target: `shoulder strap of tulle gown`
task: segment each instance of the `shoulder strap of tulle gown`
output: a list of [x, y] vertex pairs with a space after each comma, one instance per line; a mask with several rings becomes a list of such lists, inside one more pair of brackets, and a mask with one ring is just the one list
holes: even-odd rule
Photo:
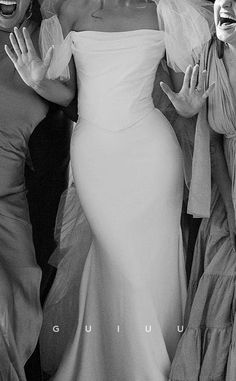
[[213, 23], [213, 9], [209, 2], [202, 0], [197, 1], [191, 0], [153, 0], [157, 5], [157, 13], [159, 29], [165, 31], [165, 42], [167, 62], [168, 66], [178, 72], [184, 72], [189, 64], [193, 64], [205, 43], [211, 39], [211, 31]]

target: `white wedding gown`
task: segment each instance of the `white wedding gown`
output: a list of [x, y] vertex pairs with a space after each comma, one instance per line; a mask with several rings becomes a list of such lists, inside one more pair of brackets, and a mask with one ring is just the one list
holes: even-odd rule
[[[74, 179], [82, 208], [92, 231], [92, 242], [82, 268], [78, 272], [78, 306], [76, 325], [72, 328], [59, 366], [52, 381], [167, 381], [171, 363], [180, 335], [177, 328], [182, 326], [186, 294], [185, 269], [180, 224], [183, 184], [182, 154], [172, 127], [160, 111], [153, 106], [152, 92], [156, 69], [165, 52], [165, 32], [145, 29], [123, 32], [70, 32], [65, 41], [64, 54], [73, 54], [77, 72], [79, 93], [78, 99], [79, 121], [73, 132], [71, 147], [71, 160]], [[71, 245], [69, 257], [79, 255], [79, 248]], [[64, 318], [70, 320], [70, 310]]]

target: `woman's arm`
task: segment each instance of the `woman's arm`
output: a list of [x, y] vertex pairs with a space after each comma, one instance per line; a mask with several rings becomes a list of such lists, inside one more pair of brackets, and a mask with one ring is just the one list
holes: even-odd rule
[[27, 85], [31, 87], [42, 97], [54, 103], [64, 106], [68, 106], [74, 97], [76, 81], [72, 62], [70, 64], [71, 75], [69, 82], [62, 82], [59, 80], [50, 80], [45, 77], [51, 62], [53, 54], [53, 47], [50, 48], [44, 60], [41, 59], [37, 53], [30, 36], [26, 28], [23, 28], [23, 34], [19, 29], [15, 28], [13, 33], [10, 34], [10, 39], [13, 50], [12, 52], [7, 45], [5, 48], [6, 52], [11, 60], [22, 79]]
[[174, 92], [166, 83], [162, 82], [161, 81], [160, 85], [162, 89], [166, 94], [169, 98], [179, 115], [186, 118], [190, 118], [198, 113], [209, 95], [214, 88], [214, 84], [210, 85], [209, 88], [205, 89], [205, 85], [206, 73], [205, 69], [202, 73], [199, 73], [199, 66], [198, 64], [193, 67], [189, 65], [186, 70], [185, 75], [181, 73], [175, 73], [172, 69], [170, 72], [171, 77], [174, 88]]
[[[215, 133], [211, 128], [210, 133], [210, 144], [211, 164], [212, 176], [218, 188], [224, 203], [226, 210], [230, 236], [233, 248], [236, 252], [236, 229], [234, 208], [232, 199], [231, 182], [223, 149], [222, 135]], [[191, 92], [200, 87], [204, 88], [205, 77], [205, 73], [203, 73], [202, 78], [198, 80], [198, 66], [197, 69], [187, 69], [190, 70], [189, 74], [184, 76], [182, 73], [176, 73], [170, 69], [170, 73], [174, 89], [177, 93], [172, 92], [174, 97], [180, 93], [185, 86], [185, 92], [191, 96]], [[202, 106], [211, 91], [215, 85], [211, 85], [203, 98], [204, 92], [201, 99], [196, 102]], [[186, 112], [178, 112], [182, 116], [189, 117], [195, 114], [191, 110], [193, 109], [189, 103], [189, 111], [186, 107]], [[181, 84], [185, 82], [183, 86]]]

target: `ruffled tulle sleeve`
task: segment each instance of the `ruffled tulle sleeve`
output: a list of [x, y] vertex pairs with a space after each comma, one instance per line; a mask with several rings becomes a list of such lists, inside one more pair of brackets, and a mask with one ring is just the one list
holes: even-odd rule
[[70, 32], [64, 40], [62, 29], [57, 15], [53, 15], [53, 16], [42, 21], [40, 30], [39, 43], [41, 52], [41, 56], [44, 58], [49, 48], [53, 45], [54, 47], [53, 57], [47, 74], [47, 78], [52, 79], [60, 78], [60, 79], [65, 81], [70, 79], [70, 74], [68, 65], [71, 58], [72, 53], [71, 44], [71, 36]]
[[203, 46], [211, 37], [211, 23], [213, 23], [213, 12], [211, 7], [208, 2], [201, 0], [197, 2], [192, 0], [155, 0], [157, 7], [157, 12], [159, 29], [165, 31], [165, 41], [167, 64], [177, 72], [184, 72], [189, 64], [193, 65]]

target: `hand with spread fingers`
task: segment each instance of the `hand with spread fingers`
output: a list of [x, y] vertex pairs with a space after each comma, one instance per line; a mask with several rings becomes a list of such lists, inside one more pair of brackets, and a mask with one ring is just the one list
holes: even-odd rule
[[12, 47], [13, 51], [5, 44], [5, 50], [7, 54], [13, 63], [20, 76], [25, 83], [29, 86], [34, 87], [40, 83], [45, 77], [51, 61], [53, 53], [53, 46], [49, 49], [46, 56], [44, 60], [39, 57], [35, 49], [29, 33], [26, 28], [23, 28], [22, 33], [16, 26], [13, 31], [15, 32], [10, 34], [10, 40]]
[[206, 90], [205, 86], [205, 82], [207, 73], [205, 69], [202, 73], [199, 73], [199, 66], [198, 64], [193, 67], [190, 64], [187, 68], [184, 78], [182, 87], [179, 93], [174, 92], [166, 83], [162, 82], [159, 84], [172, 103], [179, 115], [186, 117], [191, 117], [198, 113], [203, 105], [207, 98], [214, 88], [215, 84], [211, 84]]

